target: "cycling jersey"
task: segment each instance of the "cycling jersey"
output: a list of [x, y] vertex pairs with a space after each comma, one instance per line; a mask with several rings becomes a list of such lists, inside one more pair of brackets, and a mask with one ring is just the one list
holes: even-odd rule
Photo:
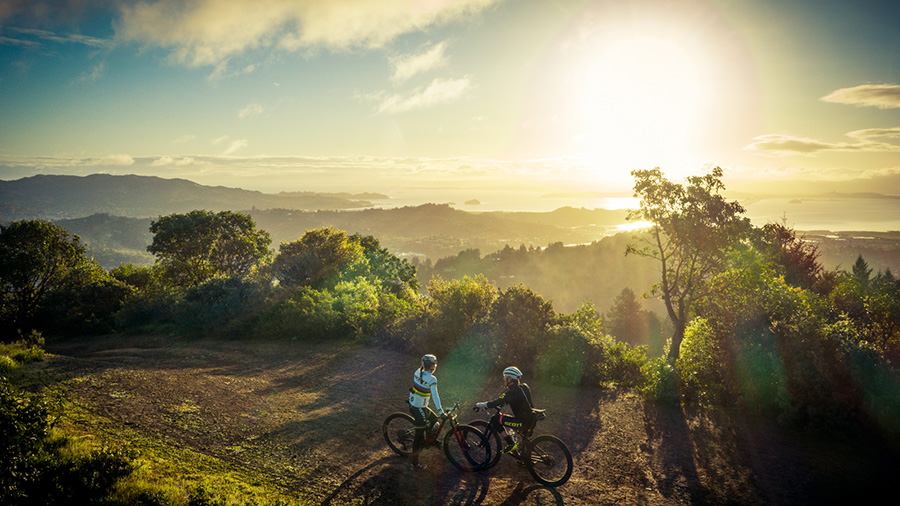
[[413, 385], [410, 389], [409, 400], [410, 407], [423, 408], [427, 407], [429, 403], [429, 399], [433, 399], [435, 407], [439, 414], [443, 412], [437, 389], [437, 378], [428, 370], [417, 369], [414, 374]]
[[498, 399], [486, 403], [488, 408], [495, 408], [508, 404], [515, 417], [521, 420], [529, 421], [533, 418], [532, 407], [532, 395], [529, 386], [525, 383], [521, 383], [510, 386]]

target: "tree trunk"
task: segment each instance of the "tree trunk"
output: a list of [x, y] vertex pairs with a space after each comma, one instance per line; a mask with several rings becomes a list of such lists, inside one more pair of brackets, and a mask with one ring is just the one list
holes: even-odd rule
[[685, 325], [682, 319], [674, 322], [674, 329], [672, 337], [671, 346], [668, 353], [667, 359], [670, 364], [674, 365], [680, 355], [680, 347], [684, 337]]

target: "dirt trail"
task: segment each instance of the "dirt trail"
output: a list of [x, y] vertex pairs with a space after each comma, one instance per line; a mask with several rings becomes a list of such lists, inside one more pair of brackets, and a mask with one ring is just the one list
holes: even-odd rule
[[[426, 450], [422, 458], [428, 470], [410, 473], [405, 459], [393, 455], [381, 437], [381, 422], [390, 412], [406, 410], [404, 400], [418, 358], [374, 348], [287, 342], [174, 342], [135, 338], [128, 341], [54, 344], [50, 366], [71, 396], [99, 414], [170, 443], [264, 472], [312, 504], [411, 504], [556, 505], [821, 504], [836, 496], [822, 488], [824, 480], [810, 466], [804, 449], [764, 426], [731, 427], [679, 412], [648, 408], [639, 396], [626, 390], [570, 389], [530, 381], [538, 404], [551, 414], [534, 432], [555, 434], [566, 442], [574, 457], [575, 471], [567, 484], [554, 490], [540, 486], [510, 459], [502, 459], [496, 468], [482, 473], [459, 473], [438, 450]], [[437, 368], [444, 404], [459, 400], [464, 407], [495, 397], [501, 388], [497, 379], [477, 377], [450, 359]], [[860, 469], [845, 465], [851, 472], [867, 473], [869, 464], [860, 462]], [[465, 408], [460, 419], [467, 422], [477, 416]]]

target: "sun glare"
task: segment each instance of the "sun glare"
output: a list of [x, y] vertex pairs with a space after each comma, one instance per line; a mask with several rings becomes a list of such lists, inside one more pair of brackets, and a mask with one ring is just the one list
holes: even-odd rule
[[613, 165], [619, 168], [640, 168], [685, 163], [687, 145], [696, 129], [696, 119], [703, 106], [704, 90], [702, 74], [695, 56], [673, 40], [648, 36], [633, 36], [605, 42], [583, 56], [577, 71], [580, 76], [579, 88], [573, 95], [579, 128], [576, 138], [584, 158], [601, 166]]

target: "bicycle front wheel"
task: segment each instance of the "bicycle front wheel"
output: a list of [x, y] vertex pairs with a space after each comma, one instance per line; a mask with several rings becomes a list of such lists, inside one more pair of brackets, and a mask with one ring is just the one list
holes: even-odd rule
[[475, 420], [467, 424], [481, 431], [486, 438], [490, 448], [490, 458], [482, 469], [489, 469], [497, 464], [502, 454], [501, 453], [503, 446], [501, 442], [500, 437], [496, 432], [490, 429], [489, 422], [484, 420]]
[[403, 456], [409, 456], [412, 452], [415, 435], [414, 418], [408, 414], [399, 412], [391, 414], [387, 417], [383, 424], [383, 435], [387, 443], [393, 451]]
[[490, 457], [490, 448], [484, 435], [476, 428], [466, 425], [457, 425], [455, 429], [448, 432], [444, 439], [443, 446], [445, 454], [452, 464], [463, 471], [471, 471], [481, 469], [488, 461]]
[[542, 435], [531, 440], [530, 460], [527, 461], [529, 471], [538, 482], [550, 487], [555, 487], [564, 484], [571, 476], [573, 469], [573, 460], [570, 452], [566, 445], [557, 437], [549, 435]]

